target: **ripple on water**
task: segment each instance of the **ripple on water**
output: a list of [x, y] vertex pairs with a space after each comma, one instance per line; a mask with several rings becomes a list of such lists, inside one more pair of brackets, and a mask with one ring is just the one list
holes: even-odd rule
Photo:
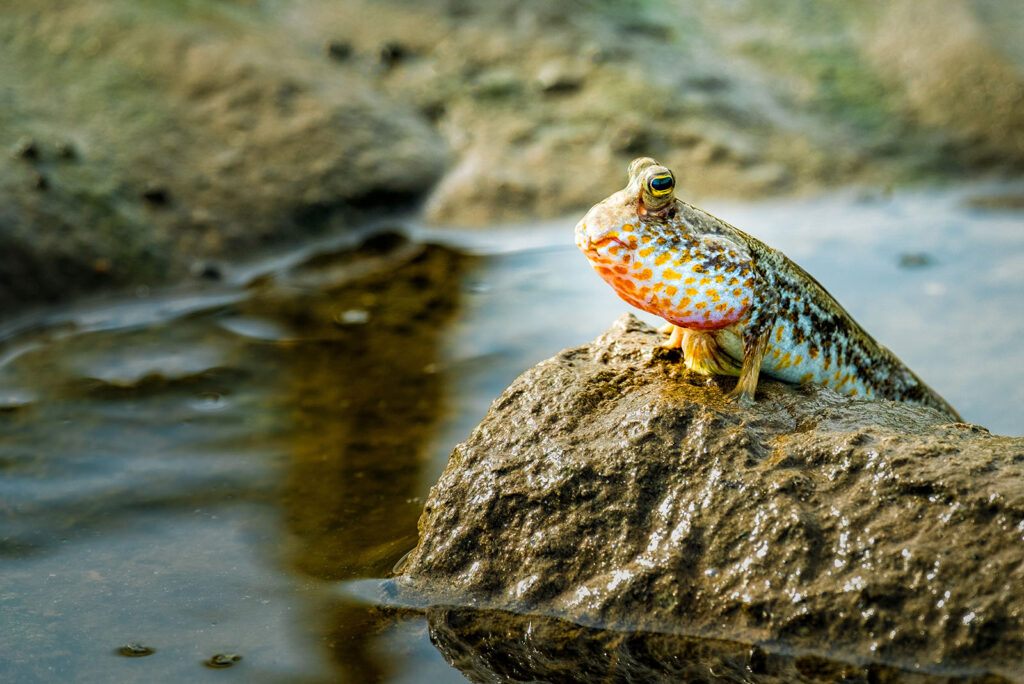
[[229, 401], [224, 395], [214, 392], [204, 392], [188, 401], [188, 405], [198, 411], [206, 412], [219, 411], [223, 410], [229, 407]]
[[217, 320], [218, 325], [223, 329], [242, 337], [258, 340], [274, 342], [290, 341], [297, 339], [297, 335], [277, 322], [271, 320], [249, 316], [231, 316]]
[[155, 376], [171, 381], [195, 377], [224, 366], [226, 361], [219, 349], [197, 345], [183, 346], [175, 345], [168, 347], [159, 342], [150, 346], [127, 349], [115, 349], [90, 355], [81, 355], [70, 367], [77, 376], [97, 380], [108, 385], [123, 387], [137, 385], [146, 378]]
[[25, 408], [36, 402], [39, 397], [38, 393], [30, 390], [11, 387], [0, 388], [0, 413], [14, 412]]

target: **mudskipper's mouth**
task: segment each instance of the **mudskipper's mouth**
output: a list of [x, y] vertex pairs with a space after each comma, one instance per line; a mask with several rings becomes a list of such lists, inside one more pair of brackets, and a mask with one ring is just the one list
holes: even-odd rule
[[609, 244], [617, 244], [628, 250], [633, 249], [633, 245], [617, 237], [611, 236], [607, 236], [597, 239], [598, 240], [587, 239], [587, 248], [591, 250], [597, 250]]

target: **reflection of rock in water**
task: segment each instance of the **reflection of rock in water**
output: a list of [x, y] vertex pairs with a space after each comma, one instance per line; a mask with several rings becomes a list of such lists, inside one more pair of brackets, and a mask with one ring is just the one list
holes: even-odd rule
[[[342, 254], [314, 259], [290, 278], [300, 288], [278, 287], [284, 294], [269, 297], [276, 319], [297, 332], [299, 338], [282, 349], [288, 386], [284, 401], [294, 422], [287, 432], [291, 461], [282, 496], [288, 526], [297, 539], [291, 560], [303, 571], [316, 578], [335, 579], [381, 575], [413, 544], [420, 503], [414, 500], [422, 450], [439, 417], [442, 380], [436, 369], [438, 332], [455, 307], [460, 256], [443, 248], [410, 246], [401, 241], [376, 238], [370, 245], [383, 253]], [[350, 273], [362, 270], [370, 272], [350, 283], [307, 291], [319, 273]], [[256, 298], [264, 316], [268, 299]]]
[[[455, 308], [463, 256], [440, 247], [411, 245], [398, 236], [376, 236], [357, 251], [316, 257], [286, 276], [286, 282], [263, 283], [269, 294], [253, 299], [261, 316], [273, 315], [275, 321], [295, 332], [297, 340], [277, 346], [274, 361], [285, 375], [281, 404], [288, 407], [286, 438], [290, 461], [281, 490], [282, 512], [292, 539], [287, 560], [302, 572], [321, 580], [385, 575], [400, 556], [414, 544], [421, 502], [415, 498], [424, 449], [441, 413], [442, 379], [436, 370], [439, 333]], [[369, 681], [381, 665], [367, 655], [366, 643], [372, 636], [377, 619], [362, 608], [343, 607], [332, 619], [330, 640], [340, 666]]]
[[434, 607], [427, 612], [431, 639], [447, 661], [473, 682], [591, 682], [698, 683], [729, 682], [748, 684], [785, 684], [808, 682], [852, 682], [900, 684], [949, 684], [953, 682], [998, 684], [1010, 681], [991, 675], [938, 676], [915, 673], [880, 664], [859, 665], [812, 656], [788, 656], [771, 653], [758, 646], [741, 642], [646, 632], [623, 632], [590, 628], [556, 618], [468, 608]]

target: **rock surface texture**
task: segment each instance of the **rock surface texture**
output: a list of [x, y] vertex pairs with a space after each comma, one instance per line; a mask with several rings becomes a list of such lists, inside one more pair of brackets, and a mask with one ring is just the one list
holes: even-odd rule
[[741, 409], [722, 398], [734, 379], [706, 379], [684, 370], [676, 353], [657, 347], [663, 336], [628, 314], [590, 345], [568, 349], [523, 374], [506, 390], [471, 436], [454, 450], [446, 470], [433, 489], [420, 522], [420, 542], [400, 569], [399, 588], [431, 596], [434, 602], [555, 616], [593, 627], [691, 635], [755, 643], [774, 651], [811, 654], [853, 662], [881, 662], [935, 674], [986, 672], [1024, 682], [1024, 439], [993, 436], [979, 426], [951, 423], [933, 410], [888, 402], [854, 401], [817, 386], [792, 387], [765, 379], [759, 387], [756, 406]]

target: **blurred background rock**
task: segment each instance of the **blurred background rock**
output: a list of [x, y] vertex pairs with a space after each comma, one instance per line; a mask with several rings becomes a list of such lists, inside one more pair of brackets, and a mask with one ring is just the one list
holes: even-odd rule
[[811, 192], [840, 184], [885, 186], [1019, 176], [1024, 166], [1024, 5], [1014, 0], [898, 0], [852, 3], [800, 0], [526, 1], [401, 0], [99, 0], [87, 4], [45, 0], [7, 0], [0, 9], [0, 151], [0, 262], [0, 306], [6, 314], [27, 303], [60, 300], [87, 291], [218, 275], [204, 264], [354, 226], [367, 217], [397, 208], [420, 209], [428, 222], [471, 226], [571, 214], [622, 186], [628, 160], [649, 153], [676, 169], [684, 197], [754, 197]]

